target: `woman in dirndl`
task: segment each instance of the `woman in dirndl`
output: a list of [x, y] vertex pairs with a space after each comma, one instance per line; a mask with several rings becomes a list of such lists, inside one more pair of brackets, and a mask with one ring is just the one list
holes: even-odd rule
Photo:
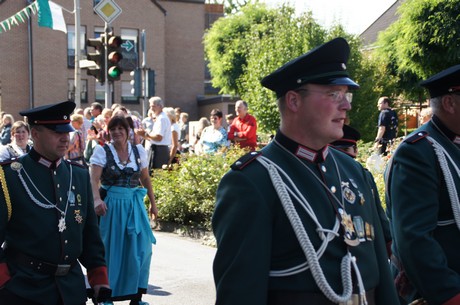
[[156, 241], [152, 231], [144, 202], [145, 195], [147, 195], [150, 202], [149, 215], [155, 219], [158, 213], [148, 170], [147, 154], [141, 144], [133, 145], [128, 141], [129, 129], [129, 124], [126, 118], [122, 116], [113, 116], [109, 122], [108, 127], [110, 142], [102, 146], [97, 145], [90, 160], [91, 168], [91, 180], [96, 214], [100, 216], [100, 228], [101, 236], [105, 246], [109, 280], [112, 292], [111, 304], [115, 301], [130, 300], [130, 305], [147, 305], [140, 298], [147, 292], [152, 246]]

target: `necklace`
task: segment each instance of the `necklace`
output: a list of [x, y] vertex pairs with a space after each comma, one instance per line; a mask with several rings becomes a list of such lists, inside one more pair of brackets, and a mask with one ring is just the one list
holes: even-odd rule
[[[119, 160], [118, 164], [123, 165], [121, 166], [126, 167], [130, 162], [130, 158], [132, 150], [132, 147], [131, 150], [128, 150], [128, 154], [127, 160], [123, 161], [121, 160], [117, 151], [116, 150], [115, 146], [114, 145], [115, 151]], [[129, 143], [128, 145], [128, 149], [129, 149]]]
[[[53, 203], [44, 196], [35, 185], [25, 169], [23, 167], [21, 163], [17, 162], [13, 162], [11, 165], [11, 168], [16, 171], [21, 182], [27, 193], [33, 202], [37, 205], [43, 208], [48, 209], [55, 209], [60, 212], [61, 216], [58, 223], [58, 228], [59, 232], [63, 232], [66, 228], [66, 224], [65, 220], [69, 204], [70, 201], [74, 202], [75, 198], [74, 194], [71, 190], [72, 186], [72, 166], [70, 166], [70, 174], [69, 189], [67, 193], [67, 199], [64, 211], [58, 207], [57, 203]], [[22, 170], [26, 176], [28, 180], [35, 190], [46, 202], [45, 204], [39, 200], [33, 195], [26, 182], [21, 172]]]
[[[350, 246], [356, 246], [360, 244], [360, 242], [357, 236], [352, 219], [351, 215], [346, 212], [344, 201], [344, 188], [347, 188], [347, 184], [342, 182], [340, 171], [337, 163], [332, 153], [330, 154], [335, 166], [339, 182], [341, 183], [340, 190], [340, 200], [335, 196], [333, 191], [319, 178], [317, 176], [313, 171], [290, 151], [283, 146], [275, 139], [274, 142], [282, 149], [289, 154], [307, 169], [311, 174], [324, 188], [331, 196], [329, 196], [333, 198], [332, 204], [341, 223], [344, 233], [344, 242]], [[340, 207], [333, 203], [335, 201]]]

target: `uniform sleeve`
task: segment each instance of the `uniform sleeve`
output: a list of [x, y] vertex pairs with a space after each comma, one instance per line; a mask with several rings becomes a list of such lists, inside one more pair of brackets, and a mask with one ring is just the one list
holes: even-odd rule
[[106, 163], [106, 153], [103, 147], [97, 144], [90, 159], [90, 164], [98, 165], [99, 166], [104, 167]]
[[10, 275], [9, 270], [4, 258], [3, 251], [1, 247], [5, 239], [6, 231], [6, 227], [8, 223], [8, 210], [3, 189], [4, 185], [2, 183], [5, 181], [0, 181], [0, 188], [1, 192], [0, 197], [0, 288], [10, 279]]
[[217, 241], [217, 250], [213, 265], [213, 271], [217, 294], [216, 305], [267, 305], [267, 298], [272, 240], [272, 217], [261, 192], [254, 182], [239, 171], [232, 171], [223, 178], [218, 188], [216, 207], [212, 220], [213, 231]]
[[431, 304], [442, 304], [460, 293], [460, 275], [449, 267], [447, 258], [443, 249], [439, 243], [434, 237], [434, 232], [437, 226], [439, 207], [443, 204], [449, 204], [439, 200], [442, 189], [442, 175], [436, 165], [437, 161], [432, 148], [425, 139], [423, 143], [411, 144], [402, 143], [395, 156], [390, 179], [391, 211], [392, 227], [397, 250], [408, 277], [422, 296]]

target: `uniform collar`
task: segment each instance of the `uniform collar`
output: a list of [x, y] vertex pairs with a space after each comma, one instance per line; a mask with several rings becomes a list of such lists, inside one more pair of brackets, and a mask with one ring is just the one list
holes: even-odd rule
[[55, 169], [61, 164], [62, 160], [62, 158], [57, 159], [59, 160], [52, 161], [48, 160], [48, 159], [41, 155], [32, 147], [29, 153], [30, 158], [36, 162], [41, 164], [50, 169]]
[[438, 126], [442, 133], [444, 133], [454, 144], [459, 145], [460, 145], [460, 136], [456, 134], [446, 127], [439, 118], [435, 115], [433, 115], [432, 119], [436, 126]]
[[299, 158], [306, 160], [313, 163], [320, 163], [325, 161], [329, 151], [328, 145], [319, 150], [314, 150], [298, 143], [289, 138], [279, 131], [278, 131], [275, 137], [276, 141], [281, 145]]

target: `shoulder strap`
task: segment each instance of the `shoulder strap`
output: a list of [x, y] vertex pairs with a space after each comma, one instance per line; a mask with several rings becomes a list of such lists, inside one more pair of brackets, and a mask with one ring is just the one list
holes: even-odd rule
[[138, 169], [139, 171], [141, 170], [140, 161], [140, 156], [137, 146], [138, 145], [132, 144], [132, 148], [135, 156], [137, 167], [138, 165]]
[[9, 194], [8, 187], [6, 183], [6, 180], [4, 171], [2, 166], [0, 166], [0, 181], [3, 193], [4, 193], [5, 201], [6, 201], [8, 217], [8, 221], [10, 220], [12, 213], [12, 209], [11, 200]]

